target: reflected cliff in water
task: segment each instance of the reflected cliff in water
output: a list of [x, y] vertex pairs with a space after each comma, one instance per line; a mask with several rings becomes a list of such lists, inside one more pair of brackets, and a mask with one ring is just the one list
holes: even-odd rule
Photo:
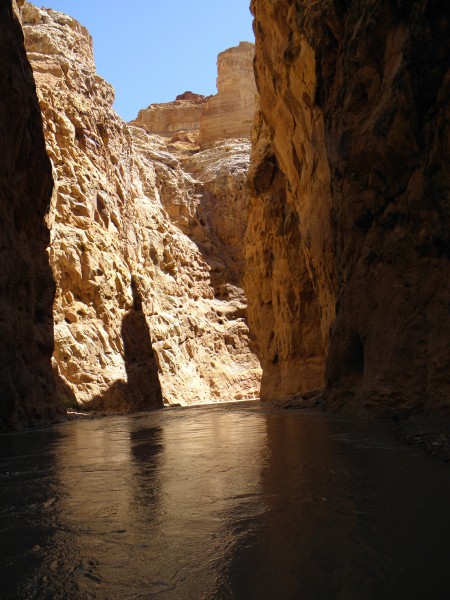
[[399, 598], [446, 598], [448, 589], [447, 560], [450, 490], [447, 466], [417, 454], [394, 440], [388, 423], [375, 423], [243, 404], [185, 409], [67, 423], [45, 431], [0, 436], [1, 525], [0, 576], [2, 598], [155, 598], [186, 599]]

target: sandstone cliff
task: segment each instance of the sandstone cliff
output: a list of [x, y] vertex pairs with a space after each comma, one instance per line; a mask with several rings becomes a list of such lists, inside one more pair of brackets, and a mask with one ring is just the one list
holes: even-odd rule
[[51, 422], [64, 412], [56, 399], [50, 361], [53, 348], [52, 305], [54, 286], [47, 252], [49, 233], [45, 222], [52, 191], [51, 166], [46, 154], [42, 130], [42, 122], [31, 69], [26, 57], [17, 3], [9, 1], [2, 2], [0, 14], [0, 151], [2, 159], [0, 169], [1, 274], [0, 283], [0, 430], [10, 427], [20, 427]]
[[[250, 321], [261, 343], [264, 373], [262, 396], [271, 398], [302, 391], [324, 379], [321, 366], [326, 355], [325, 403], [328, 408], [385, 414], [447, 407], [450, 389], [449, 308], [450, 189], [449, 150], [450, 46], [448, 10], [444, 2], [419, 0], [406, 3], [391, 0], [360, 2], [252, 0], [256, 41], [256, 78], [261, 98], [261, 112], [254, 130], [255, 147], [251, 171], [252, 197], [247, 240]], [[262, 295], [254, 292], [258, 276], [263, 280]]]
[[135, 120], [130, 123], [131, 125], [144, 126], [149, 132], [164, 136], [172, 137], [176, 133], [181, 131], [186, 132], [198, 132], [200, 128], [200, 123], [202, 112], [207, 101], [207, 97], [187, 91], [177, 97], [175, 101], [166, 103], [153, 104], [145, 109], [140, 110]]
[[161, 104], [152, 104], [148, 108], [141, 110], [135, 120], [129, 124], [142, 127], [151, 133], [171, 137], [178, 133], [183, 133], [184, 137], [195, 134], [191, 141], [197, 140], [202, 148], [207, 148], [227, 139], [250, 138], [252, 122], [255, 113], [257, 93], [253, 70], [254, 44], [247, 42], [242, 42], [237, 46], [226, 50], [219, 54], [217, 61], [218, 76], [217, 81], [218, 94], [208, 97], [188, 92], [177, 97], [175, 101]]
[[211, 145], [218, 140], [229, 138], [249, 137], [255, 111], [256, 86], [253, 73], [254, 44], [247, 42], [241, 42], [239, 46], [231, 48], [219, 54], [217, 63], [218, 69], [217, 86], [218, 94], [209, 98], [201, 115], [200, 134], [200, 143], [203, 148]]
[[[24, 23], [27, 50], [35, 75], [43, 117], [47, 149], [53, 165], [55, 185], [50, 217], [52, 245], [51, 262], [57, 286], [54, 308], [55, 328], [54, 364], [61, 396], [66, 402], [106, 410], [132, 410], [169, 403], [187, 404], [253, 397], [258, 392], [259, 362], [250, 350], [243, 297], [227, 265], [231, 260], [220, 250], [214, 225], [209, 226], [207, 199], [203, 192], [208, 185], [226, 200], [225, 180], [231, 189], [243, 188], [245, 174], [238, 150], [227, 164], [225, 147], [208, 160], [197, 157], [198, 174], [188, 171], [183, 142], [177, 143], [124, 123], [112, 110], [114, 95], [111, 86], [96, 74], [90, 35], [77, 21], [63, 14], [25, 4]], [[227, 166], [215, 169], [222, 159]]]

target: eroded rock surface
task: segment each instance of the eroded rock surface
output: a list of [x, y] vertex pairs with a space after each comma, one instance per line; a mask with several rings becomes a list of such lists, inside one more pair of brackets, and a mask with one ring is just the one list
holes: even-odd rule
[[50, 163], [46, 154], [42, 130], [42, 122], [31, 68], [26, 58], [19, 12], [22, 3], [9, 0], [1, 3], [0, 12], [0, 220], [1, 253], [0, 260], [0, 429], [48, 423], [62, 416], [63, 409], [56, 399], [51, 367], [51, 357], [53, 349], [52, 305], [54, 285], [47, 252], [49, 233], [44, 219], [49, 207], [53, 184]]
[[[255, 141], [251, 179], [253, 189], [248, 236], [247, 286], [251, 323], [260, 340], [264, 371], [262, 396], [270, 398], [308, 389], [308, 360], [327, 356], [324, 404], [329, 408], [381, 414], [395, 414], [422, 409], [437, 410], [449, 406], [450, 387], [449, 310], [450, 186], [449, 153], [450, 46], [448, 8], [444, 2], [395, 2], [391, 0], [346, 3], [252, 0], [256, 38], [256, 77], [261, 98], [261, 113], [254, 131]], [[252, 291], [259, 276], [264, 281], [261, 297]]]
[[186, 163], [191, 153], [191, 140], [177, 142], [149, 133], [144, 128], [128, 126], [113, 111], [113, 88], [96, 74], [89, 32], [72, 18], [51, 10], [40, 10], [27, 3], [24, 16], [27, 51], [34, 70], [43, 117], [48, 152], [53, 163], [55, 186], [51, 212], [52, 266], [57, 285], [55, 304], [55, 362], [60, 394], [67, 402], [104, 410], [134, 410], [169, 403], [189, 404], [254, 397], [258, 392], [260, 372], [258, 360], [250, 350], [243, 294], [232, 275], [226, 257], [216, 244], [214, 225], [209, 226], [206, 189], [227, 199], [225, 185], [232, 191], [244, 187], [239, 145], [227, 168], [213, 167], [226, 159], [228, 150], [217, 150], [211, 161], [189, 170]]

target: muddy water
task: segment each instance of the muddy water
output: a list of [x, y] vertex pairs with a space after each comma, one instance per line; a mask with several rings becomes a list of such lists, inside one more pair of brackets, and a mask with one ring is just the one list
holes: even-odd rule
[[0, 598], [99, 599], [151, 598], [196, 600], [209, 599], [419, 599], [450, 598], [450, 474], [448, 467], [398, 443], [393, 437], [390, 424], [270, 408], [249, 404], [170, 410], [132, 416], [70, 422], [50, 429], [0, 436]]

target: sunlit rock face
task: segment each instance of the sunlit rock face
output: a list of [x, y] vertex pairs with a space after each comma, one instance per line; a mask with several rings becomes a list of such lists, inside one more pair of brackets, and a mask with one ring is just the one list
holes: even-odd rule
[[50, 163], [46, 154], [42, 130], [42, 122], [31, 69], [26, 56], [20, 24], [20, 4], [9, 0], [2, 3], [0, 10], [0, 213], [1, 260], [0, 295], [0, 429], [47, 423], [59, 418], [63, 412], [56, 399], [51, 368], [51, 356], [53, 349], [52, 308], [54, 285], [47, 252], [49, 233], [45, 221], [52, 192], [52, 180]]
[[256, 86], [253, 71], [254, 44], [247, 42], [241, 42], [239, 46], [231, 48], [219, 54], [217, 62], [218, 70], [217, 84], [218, 94], [209, 98], [201, 115], [200, 138], [201, 147], [211, 146], [216, 141], [228, 138], [250, 137], [251, 128], [255, 111]]
[[[174, 281], [174, 287], [168, 287], [168, 279], [162, 279], [158, 268], [141, 279], [146, 287], [143, 297], [153, 300], [153, 332], [163, 390], [171, 402], [192, 403], [247, 399], [258, 397], [261, 372], [259, 362], [254, 353], [246, 322], [246, 298], [242, 289], [243, 253], [243, 240], [247, 194], [245, 183], [250, 153], [250, 143], [238, 140], [219, 143], [211, 149], [200, 151], [197, 144], [189, 141], [182, 135], [170, 140], [149, 134], [139, 127], [130, 127], [134, 145], [143, 161], [140, 177], [145, 181], [152, 167], [154, 174], [154, 195], [164, 216], [164, 234], [162, 246], [153, 251], [164, 264], [164, 270]], [[168, 238], [167, 231], [176, 231], [176, 238]], [[174, 306], [170, 304], [172, 294], [175, 298]]]
[[[322, 371], [308, 368], [311, 357], [327, 357], [324, 376], [326, 407], [385, 415], [423, 409], [438, 410], [448, 405], [450, 356], [448, 307], [449, 303], [449, 135], [450, 57], [448, 8], [444, 2], [325, 2], [252, 0], [256, 41], [256, 77], [261, 99], [261, 111], [254, 130], [254, 149], [251, 171], [252, 196], [247, 239], [247, 284], [250, 322], [260, 340], [264, 371], [262, 396], [268, 398], [309, 388], [309, 374]], [[261, 295], [252, 291], [258, 276], [263, 281]]]
[[153, 104], [139, 112], [137, 118], [130, 124], [144, 128], [151, 133], [170, 137], [182, 131], [185, 136], [189, 134], [199, 134], [198, 140], [201, 147], [206, 148], [226, 139], [246, 138], [250, 139], [251, 129], [256, 106], [257, 93], [253, 69], [254, 43], [242, 42], [237, 46], [226, 50], [218, 55], [217, 62], [218, 75], [217, 80], [217, 95], [206, 97], [189, 91], [178, 96], [175, 101], [161, 104]]
[[[96, 74], [89, 32], [72, 18], [52, 10], [40, 10], [27, 3], [24, 10], [25, 41], [36, 79], [48, 152], [53, 164], [55, 191], [51, 202], [51, 261], [57, 287], [53, 317], [55, 318], [55, 367], [59, 394], [66, 402], [104, 410], [122, 411], [161, 406], [164, 403], [200, 403], [250, 397], [258, 392], [259, 363], [250, 350], [241, 292], [231, 286], [231, 293], [224, 299], [214, 286], [213, 274], [219, 270], [227, 283], [226, 269], [209, 258], [214, 255], [215, 245], [208, 237], [206, 220], [201, 218], [202, 185], [184, 168], [168, 139], [128, 125], [113, 112], [113, 88]], [[205, 246], [190, 239], [185, 233], [195, 229]], [[208, 242], [214, 252], [205, 254]]]
[[207, 101], [207, 97], [187, 91], [177, 97], [175, 101], [166, 103], [152, 104], [148, 108], [140, 110], [135, 120], [130, 125], [143, 126], [150, 132], [163, 136], [172, 136], [176, 133], [181, 131], [186, 132], [198, 132], [200, 128], [200, 124], [201, 116]]

